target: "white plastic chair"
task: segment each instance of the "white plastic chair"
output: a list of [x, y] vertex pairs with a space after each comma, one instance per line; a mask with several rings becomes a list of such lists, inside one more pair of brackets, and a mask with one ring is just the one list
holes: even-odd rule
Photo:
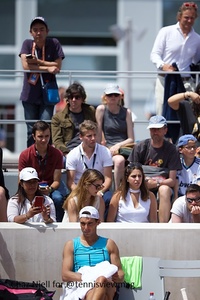
[[[192, 278], [196, 277], [200, 277], [200, 260], [163, 260], [159, 258], [149, 257], [143, 257], [142, 285], [142, 289], [127, 289], [124, 285], [120, 289], [119, 300], [124, 300], [122, 299], [131, 300], [137, 300], [148, 299], [150, 291], [154, 292], [155, 296], [157, 300], [163, 300], [165, 293], [165, 277], [187, 278], [192, 277]], [[179, 289], [176, 293], [180, 293]]]

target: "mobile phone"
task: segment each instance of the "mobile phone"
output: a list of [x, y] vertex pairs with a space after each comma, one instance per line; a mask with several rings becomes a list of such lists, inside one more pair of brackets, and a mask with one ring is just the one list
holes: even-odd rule
[[31, 59], [33, 58], [32, 54], [26, 54], [26, 58]]
[[39, 189], [43, 189], [46, 190], [49, 186], [47, 182], [40, 182], [39, 185]]
[[40, 207], [42, 209], [44, 202], [44, 197], [42, 196], [35, 196], [34, 203], [34, 207]]

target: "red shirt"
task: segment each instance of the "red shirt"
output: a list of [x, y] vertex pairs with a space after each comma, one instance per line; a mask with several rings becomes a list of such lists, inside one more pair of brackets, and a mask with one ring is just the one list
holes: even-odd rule
[[47, 181], [49, 186], [51, 185], [54, 180], [53, 178], [55, 169], [60, 169], [60, 171], [63, 167], [63, 156], [61, 151], [57, 149], [50, 145], [48, 145], [47, 154], [43, 159], [37, 154], [36, 150], [35, 145], [33, 145], [29, 147], [26, 150], [22, 151], [19, 157], [19, 163], [18, 167], [19, 171], [26, 167], [31, 167], [35, 168], [41, 181]]

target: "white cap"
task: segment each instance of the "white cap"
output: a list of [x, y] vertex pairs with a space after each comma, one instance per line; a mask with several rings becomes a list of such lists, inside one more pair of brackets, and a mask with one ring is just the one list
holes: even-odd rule
[[95, 207], [91, 206], [86, 206], [82, 208], [79, 213], [79, 219], [83, 217], [84, 218], [88, 218], [99, 219], [99, 213], [97, 209]]
[[156, 128], [161, 128], [165, 126], [167, 126], [167, 122], [165, 118], [164, 117], [159, 115], [154, 115], [156, 116], [152, 116], [149, 121], [149, 125], [148, 125], [147, 129]]
[[27, 181], [32, 179], [36, 179], [39, 180], [37, 171], [33, 168], [31, 167], [27, 167], [23, 169], [22, 169], [19, 175], [20, 180]]
[[105, 91], [104, 89], [105, 94], [111, 94], [115, 93], [120, 95], [121, 93], [118, 85], [113, 83], [112, 84], [108, 84], [105, 89]]

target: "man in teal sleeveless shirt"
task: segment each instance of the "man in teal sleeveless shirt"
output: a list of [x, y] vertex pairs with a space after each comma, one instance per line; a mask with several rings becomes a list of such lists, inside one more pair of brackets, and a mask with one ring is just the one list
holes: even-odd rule
[[[122, 270], [118, 248], [114, 241], [108, 238], [105, 238], [97, 235], [97, 227], [100, 223], [99, 214], [95, 207], [89, 206], [85, 206], [79, 213], [80, 224], [82, 233], [81, 236], [67, 242], [64, 247], [62, 271], [62, 279], [65, 283], [72, 297], [72, 288], [76, 294], [77, 292], [78, 299], [93, 300], [91, 299], [100, 300], [112, 300], [116, 291], [116, 284], [124, 281], [124, 274]], [[106, 267], [102, 267], [105, 262]], [[69, 297], [69, 294], [64, 294], [68, 297]]]

